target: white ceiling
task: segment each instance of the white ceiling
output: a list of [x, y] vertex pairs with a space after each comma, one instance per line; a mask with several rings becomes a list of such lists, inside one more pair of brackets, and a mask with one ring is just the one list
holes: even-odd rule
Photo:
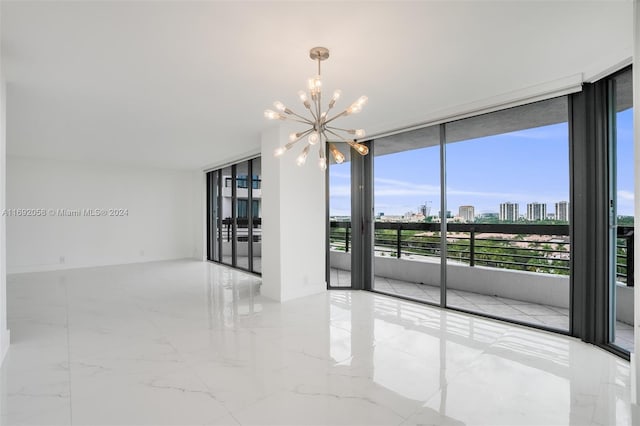
[[355, 127], [364, 127], [371, 133], [410, 123], [440, 111], [587, 71], [593, 71], [631, 56], [632, 34], [632, 1], [395, 2], [79, 2], [15, 2], [1, 1], [2, 68], [8, 84], [8, 155], [15, 155], [188, 169], [203, 167], [259, 150], [261, 130], [266, 126], [262, 113], [276, 99], [296, 106], [296, 93], [316, 70], [308, 55], [308, 49], [319, 44], [331, 49], [331, 58], [323, 64], [324, 88], [341, 88], [347, 103], [365, 93], [370, 99], [362, 114], [345, 118]]

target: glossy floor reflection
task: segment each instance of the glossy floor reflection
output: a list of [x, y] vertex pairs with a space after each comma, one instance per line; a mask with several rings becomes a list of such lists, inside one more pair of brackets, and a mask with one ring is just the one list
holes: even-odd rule
[[178, 261], [9, 276], [8, 297], [12, 346], [0, 374], [2, 424], [304, 424], [565, 425], [633, 425], [629, 402], [629, 362], [574, 339], [443, 310], [368, 292], [335, 291], [279, 304], [261, 297], [259, 278], [210, 263]]
[[[492, 296], [459, 290], [449, 290], [448, 295], [449, 306], [469, 311], [546, 327], [565, 331], [569, 330], [569, 310], [565, 308], [521, 301], [497, 296]], [[440, 299], [440, 287], [415, 283], [383, 277], [375, 276], [374, 290], [385, 293], [402, 296], [431, 303], [438, 304]], [[634, 334], [633, 326], [616, 320], [616, 335], [615, 344], [630, 352], [634, 351]], [[331, 268], [331, 284], [336, 287], [351, 287], [351, 271]]]

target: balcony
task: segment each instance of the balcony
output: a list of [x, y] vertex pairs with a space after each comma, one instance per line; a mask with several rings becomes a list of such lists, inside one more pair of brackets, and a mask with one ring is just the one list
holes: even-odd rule
[[[570, 246], [568, 225], [449, 223], [447, 227], [447, 272], [448, 304], [454, 307], [543, 326], [565, 330], [569, 329], [569, 294]], [[440, 223], [395, 223], [375, 222], [375, 290], [432, 302], [439, 303], [440, 259]], [[633, 259], [633, 227], [618, 227], [616, 280], [617, 304], [616, 344], [630, 350], [633, 340], [633, 288], [634, 282]], [[331, 221], [330, 226], [332, 285], [345, 285], [349, 283], [351, 232], [351, 223]]]

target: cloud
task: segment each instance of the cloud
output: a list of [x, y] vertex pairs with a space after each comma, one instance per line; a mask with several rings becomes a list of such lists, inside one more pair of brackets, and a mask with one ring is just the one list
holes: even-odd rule
[[[400, 180], [376, 177], [374, 181], [375, 189], [375, 206], [376, 212], [384, 211], [390, 214], [401, 214], [407, 211], [416, 211], [419, 205], [425, 202], [420, 200], [431, 200], [431, 209], [434, 214], [439, 210], [440, 187], [435, 185], [421, 184]], [[561, 192], [555, 193], [526, 193], [491, 191], [480, 191], [466, 190], [449, 187], [447, 190], [448, 210], [457, 211], [458, 206], [464, 204], [473, 204], [476, 208], [476, 212], [494, 212], [498, 211], [500, 203], [508, 201], [518, 203], [523, 214], [526, 212], [526, 204], [535, 201], [547, 204], [548, 213], [554, 212], [554, 203], [563, 200], [568, 200], [568, 193]], [[351, 185], [331, 185], [331, 198], [337, 200], [333, 203], [351, 196]], [[633, 196], [632, 192], [626, 191], [623, 197]]]
[[349, 179], [351, 178], [351, 175], [348, 173], [337, 172], [332, 170], [330, 172], [330, 178]]
[[350, 197], [351, 193], [351, 187], [347, 185], [332, 185], [330, 188], [330, 197]]
[[[440, 187], [435, 185], [424, 185], [398, 180], [382, 178], [375, 178], [375, 196], [379, 197], [426, 196], [439, 196], [440, 192]], [[476, 191], [464, 190], [448, 187], [447, 192], [447, 196], [463, 196], [479, 198], [490, 198], [516, 202], [520, 200], [535, 201], [554, 200], [553, 202], [566, 198], [566, 196], [550, 196], [550, 194], [540, 194], [485, 191]]]
[[634, 192], [625, 190], [618, 190], [617, 195], [617, 196], [619, 200], [630, 201], [634, 201]]

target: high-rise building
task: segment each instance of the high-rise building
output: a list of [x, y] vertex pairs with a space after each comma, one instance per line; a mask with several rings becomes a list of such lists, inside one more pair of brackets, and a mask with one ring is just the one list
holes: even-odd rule
[[459, 217], [465, 222], [473, 222], [475, 219], [475, 211], [474, 206], [468, 205], [464, 205], [466, 206], [460, 206], [459, 209]]
[[519, 217], [518, 204], [516, 203], [506, 202], [500, 204], [499, 221], [517, 221]]
[[527, 204], [527, 220], [532, 221], [546, 220], [547, 216], [547, 205], [543, 203], [534, 202]]
[[569, 220], [569, 202], [565, 201], [555, 202], [555, 219], [560, 221], [564, 221], [568, 222]]

